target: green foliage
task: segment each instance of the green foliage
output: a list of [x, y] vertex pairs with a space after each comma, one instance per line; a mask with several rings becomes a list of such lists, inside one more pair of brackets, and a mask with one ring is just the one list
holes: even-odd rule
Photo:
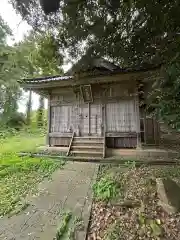
[[84, 223], [82, 219], [83, 218], [81, 218], [74, 216], [73, 217], [72, 222], [70, 227], [69, 228], [67, 235], [67, 239], [65, 235], [65, 239], [72, 240], [74, 240], [75, 239], [77, 235], [77, 231], [80, 231], [84, 230]]
[[16, 45], [16, 53], [15, 57], [19, 64], [18, 65], [22, 70], [24, 77], [36, 77], [44, 75], [45, 76], [50, 75], [54, 75], [62, 73], [61, 64], [62, 66], [62, 57], [60, 53], [59, 52], [59, 46], [52, 34], [51, 32], [47, 31], [41, 31], [41, 33], [39, 33], [31, 31], [29, 34], [23, 41]]
[[69, 240], [73, 240], [75, 239], [77, 235], [77, 231], [85, 230], [84, 229], [84, 223], [82, 219], [82, 218], [76, 216], [71, 213], [73, 212], [67, 211], [60, 215], [60, 222], [57, 229], [56, 236], [56, 240], [65, 240], [65, 239]]
[[75, 60], [86, 53], [88, 57], [83, 59], [83, 62], [93, 56], [102, 56], [112, 60], [122, 67], [141, 66], [148, 68], [151, 64], [155, 65], [164, 64], [163, 77], [165, 77], [165, 81], [158, 79], [155, 80], [154, 86], [150, 93], [150, 100], [148, 103], [148, 110], [177, 129], [180, 129], [179, 88], [179, 67], [180, 37], [179, 33], [180, 19], [179, 17], [180, 7], [178, 0], [171, 1], [167, 0], [163, 1], [153, 0], [148, 1], [144, 0], [134, 1], [90, 1], [92, 0], [71, 2], [64, 0], [61, 1], [60, 8], [56, 13], [51, 14], [47, 17], [40, 9], [36, 1], [26, 1], [12, 0], [16, 9], [21, 13], [35, 29], [42, 31], [48, 25], [53, 31], [55, 39], [63, 51], [69, 54]]
[[1, 126], [0, 131], [0, 141], [2, 141], [2, 140], [7, 138], [10, 137], [11, 137], [17, 134], [17, 131], [13, 128], [8, 128], [3, 126], [3, 129]]
[[39, 35], [40, 34], [36, 34], [36, 55], [34, 59], [35, 60], [35, 64], [33, 65], [37, 65], [37, 68], [40, 68], [43, 75], [56, 75], [62, 73], [62, 67], [61, 69], [62, 61], [62, 57], [59, 52], [59, 45], [52, 33], [47, 31], [43, 34]]
[[[60, 44], [63, 50], [67, 48], [74, 58], [86, 52], [91, 55], [102, 56], [108, 56], [121, 64], [139, 64], [153, 62], [160, 63], [163, 59], [168, 60], [168, 55], [172, 54], [177, 45], [180, 21], [179, 18], [179, 5], [178, 0], [172, 2], [167, 0], [162, 2], [157, 0], [145, 1], [146, 0], [134, 1], [76, 1], [72, 4], [65, 0], [61, 1], [60, 7], [60, 11], [47, 17], [39, 8], [35, 0], [32, 7], [31, 2], [25, 1], [12, 0], [16, 5], [16, 9], [20, 12], [22, 16], [26, 18], [32, 26], [40, 31], [48, 25], [53, 29], [57, 40]], [[28, 9], [28, 11], [22, 11], [22, 9]], [[87, 44], [81, 44], [85, 42]]]
[[22, 129], [26, 122], [25, 117], [22, 113], [17, 112], [13, 112], [7, 119], [5, 124], [10, 128], [17, 130], [18, 130]]
[[[19, 82], [24, 78], [31, 78], [39, 76], [54, 75], [62, 73], [61, 64], [62, 66], [62, 57], [59, 51], [59, 46], [52, 33], [47, 29], [38, 33], [30, 32], [29, 35], [24, 38], [24, 40], [12, 46], [7, 46], [6, 40], [10, 33], [8, 26], [0, 19], [0, 117], [1, 123], [6, 124], [15, 114], [17, 115], [18, 106], [18, 102], [22, 95], [22, 91], [20, 88]], [[27, 106], [27, 124], [30, 125], [30, 114], [32, 107], [32, 93], [30, 94]], [[19, 128], [19, 125], [16, 127]]]
[[[31, 112], [31, 122], [30, 129], [32, 129], [32, 131], [36, 131], [38, 128], [39, 130], [39, 126], [37, 129], [38, 123], [38, 110], [34, 110], [32, 111]], [[44, 131], [45, 134], [47, 131], [47, 123], [48, 119], [47, 118], [48, 114], [47, 113], [47, 109], [43, 109], [43, 114], [42, 112], [43, 118], [43, 124], [40, 128], [40, 129]]]
[[8, 214], [15, 214], [27, 207], [28, 203], [23, 200], [30, 191], [35, 191], [37, 184], [44, 179], [43, 178], [51, 175], [53, 171], [62, 166], [62, 162], [57, 162], [51, 159], [23, 157], [19, 157], [18, 154], [19, 151], [32, 151], [40, 145], [44, 144], [44, 136], [40, 136], [40, 133], [34, 134], [28, 134], [24, 132], [23, 133], [19, 133], [14, 136], [10, 136], [7, 138], [0, 139], [0, 146], [1, 144], [0, 153], [0, 186], [1, 184], [0, 193], [1, 198], [0, 205], [0, 216]]
[[96, 182], [93, 186], [94, 196], [95, 194], [96, 199], [104, 201], [108, 201], [115, 198], [118, 195], [120, 188], [118, 184], [111, 176], [107, 175], [101, 177], [99, 181]]
[[29, 132], [24, 129], [23, 130], [19, 132], [15, 132], [14, 129], [9, 129], [9, 132], [7, 132], [7, 137], [1, 138], [0, 139], [1, 146], [0, 151], [1, 154], [5, 154], [23, 151], [30, 151], [35, 149], [39, 146], [44, 144], [45, 140], [45, 136], [40, 130], [36, 132], [32, 132], [32, 131]]
[[11, 31], [7, 25], [2, 19], [0, 15], [0, 118], [1, 124], [6, 121], [6, 119], [9, 115], [17, 110], [17, 99], [18, 99], [20, 95], [20, 91], [17, 89], [17, 85], [14, 80], [14, 72], [12, 66], [12, 64], [10, 64], [10, 56], [12, 51], [12, 47], [7, 46], [7, 38], [11, 36]]
[[9, 27], [3, 20], [1, 16], [0, 17], [0, 47], [5, 46], [3, 45], [7, 45], [6, 44], [7, 37], [12, 35], [11, 29]]
[[154, 220], [150, 220], [149, 222], [152, 232], [152, 236], [154, 237], [158, 237], [162, 235], [162, 227], [158, 225], [160, 224], [156, 223], [158, 222]]
[[16, 155], [12, 153], [7, 155], [4, 154], [0, 156], [0, 181], [1, 187], [0, 192], [1, 196], [0, 209], [0, 216], [5, 215], [11, 212], [16, 210], [22, 204], [21, 202], [24, 197], [32, 190], [36, 187], [39, 182], [43, 180], [44, 177], [50, 176], [52, 172], [59, 167], [60, 167], [60, 163], [54, 162], [53, 160], [49, 160], [32, 158], [24, 157], [26, 158], [21, 158]]
[[66, 212], [60, 217], [62, 218], [57, 230], [56, 236], [56, 240], [61, 240], [63, 236], [66, 232], [68, 229], [68, 225], [72, 217], [72, 213], [70, 212]]
[[146, 215], [142, 213], [141, 212], [138, 216], [139, 223], [141, 227], [141, 231], [145, 233], [149, 231], [152, 237], [156, 239], [160, 239], [159, 238], [162, 234], [162, 227], [160, 226], [161, 222], [160, 219], [150, 219], [145, 216]]
[[134, 161], [127, 161], [126, 163], [125, 161], [125, 165], [124, 163], [125, 167], [127, 167], [129, 169], [135, 168], [136, 166], [136, 162]]
[[173, 128], [179, 130], [180, 128], [180, 62], [171, 62], [167, 67], [166, 71], [166, 75], [164, 75], [162, 79], [161, 79], [153, 86], [153, 90], [150, 94], [149, 99], [150, 97], [150, 111], [153, 110], [156, 114], [161, 119], [167, 123]]

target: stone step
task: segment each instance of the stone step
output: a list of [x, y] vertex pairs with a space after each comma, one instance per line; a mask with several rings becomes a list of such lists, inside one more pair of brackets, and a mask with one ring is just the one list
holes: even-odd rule
[[106, 161], [101, 157], [103, 156], [93, 156], [91, 157], [87, 156], [89, 157], [85, 156], [69, 156], [64, 158], [68, 160], [66, 161], [74, 161], [89, 162], [96, 162], [94, 163], [102, 161], [103, 163], [106, 162], [104, 163], [108, 162]]
[[95, 156], [99, 157], [103, 157], [103, 152], [90, 151], [89, 149], [89, 151], [85, 150], [87, 151], [83, 150], [85, 151], [79, 150], [72, 150], [70, 153], [71, 156], [87, 157], [90, 158]]
[[88, 146], [81, 144], [83, 145], [76, 145], [72, 144], [71, 148], [79, 148], [92, 149], [103, 149], [103, 145], [86, 145]]
[[97, 140], [99, 141], [93, 140], [88, 140], [90, 141], [86, 140], [73, 140], [73, 145], [95, 145], [102, 146], [104, 142], [103, 140]]
[[97, 136], [75, 136], [74, 139], [102, 139], [105, 137]]
[[93, 152], [99, 152], [103, 153], [103, 146], [91, 145], [87, 146], [81, 145], [76, 146], [72, 145], [71, 148], [71, 150], [78, 151], [82, 151], [80, 150], [85, 151], [86, 151], [90, 153], [91, 153], [91, 149]]

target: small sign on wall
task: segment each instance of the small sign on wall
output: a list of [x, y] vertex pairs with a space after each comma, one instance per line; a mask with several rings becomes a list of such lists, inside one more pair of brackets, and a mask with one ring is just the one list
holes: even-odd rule
[[80, 87], [82, 96], [85, 103], [88, 103], [93, 102], [93, 98], [92, 94], [91, 85], [89, 84], [87, 85], [83, 85]]

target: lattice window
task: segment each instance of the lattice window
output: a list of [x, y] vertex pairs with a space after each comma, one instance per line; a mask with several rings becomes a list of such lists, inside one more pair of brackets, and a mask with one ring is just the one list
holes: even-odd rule
[[134, 110], [134, 101], [128, 100], [124, 100], [116, 103], [108, 103], [106, 107], [107, 128], [107, 131], [110, 132], [132, 132], [137, 131], [137, 121], [136, 114]]
[[72, 110], [73, 106], [55, 106], [57, 107], [52, 107], [51, 112], [51, 132], [57, 132], [64, 133], [72, 131], [72, 115], [73, 111]]

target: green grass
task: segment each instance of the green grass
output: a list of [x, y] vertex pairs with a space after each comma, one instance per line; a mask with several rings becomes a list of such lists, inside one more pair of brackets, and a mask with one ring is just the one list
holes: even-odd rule
[[65, 212], [61, 217], [61, 222], [60, 222], [58, 227], [57, 230], [56, 236], [56, 240], [60, 240], [64, 238], [64, 236], [67, 232], [68, 230], [68, 226], [72, 217], [72, 213], [70, 212]]
[[24, 151], [35, 151], [36, 147], [45, 144], [45, 137], [37, 133], [35, 134], [20, 133], [19, 135], [10, 137], [5, 139], [0, 139], [0, 216], [13, 213], [19, 212], [19, 209], [24, 209], [24, 206], [29, 206], [24, 200], [28, 193], [36, 189], [38, 183], [42, 181], [44, 177], [49, 177], [58, 167], [62, 166], [62, 162], [57, 162], [53, 160], [41, 158], [19, 157], [17, 152]]
[[33, 134], [29, 134], [25, 132], [23, 133], [21, 133], [15, 136], [12, 136], [8, 138], [4, 139], [0, 139], [0, 155], [8, 153], [24, 151], [31, 151], [37, 148], [37, 147], [45, 144], [45, 138], [41, 133]]
[[83, 218], [78, 217], [71, 212], [72, 211], [66, 211], [68, 212], [63, 212], [63, 214], [60, 214], [60, 221], [57, 228], [56, 236], [56, 240], [72, 240], [76, 239], [76, 235], [77, 231], [83, 231], [84, 229], [84, 223], [82, 219]]

